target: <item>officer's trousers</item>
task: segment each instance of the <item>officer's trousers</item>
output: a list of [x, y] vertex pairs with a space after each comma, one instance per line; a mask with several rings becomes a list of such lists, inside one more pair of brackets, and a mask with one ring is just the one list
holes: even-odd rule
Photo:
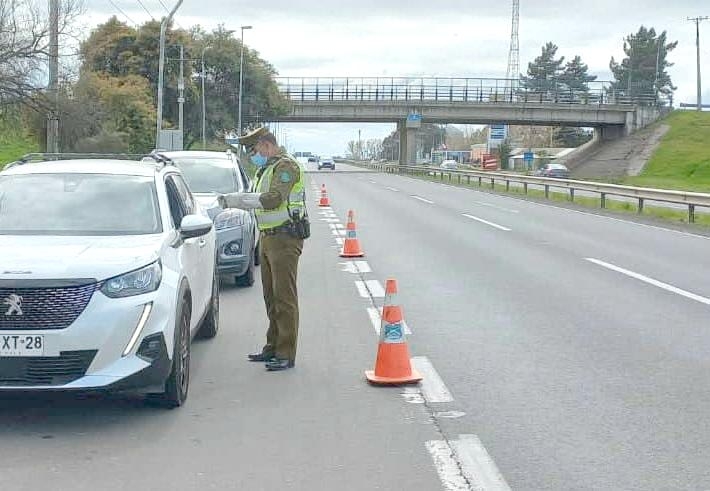
[[295, 360], [297, 347], [297, 340], [299, 321], [299, 313], [297, 287], [297, 277], [298, 263], [303, 247], [303, 239], [298, 239], [286, 233], [279, 233], [271, 235], [262, 234], [260, 238], [260, 246], [261, 274], [264, 300], [269, 321], [266, 344], [262, 351], [266, 353], [272, 353], [279, 358]]

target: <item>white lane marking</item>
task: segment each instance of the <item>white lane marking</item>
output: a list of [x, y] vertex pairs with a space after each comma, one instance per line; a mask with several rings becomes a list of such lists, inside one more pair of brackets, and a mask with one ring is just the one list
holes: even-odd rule
[[431, 455], [438, 474], [443, 486], [446, 491], [472, 491], [462, 474], [458, 464], [454, 457], [454, 451], [445, 440], [435, 440], [433, 441], [428, 441], [424, 444]]
[[490, 226], [503, 231], [511, 231], [511, 229], [502, 226], [486, 220], [479, 218], [469, 214], [463, 214], [463, 216], [472, 220], [478, 221], [479, 222]]
[[[381, 326], [381, 309], [374, 307], [368, 307], [368, 315], [373, 326], [375, 332], [379, 337]], [[403, 329], [406, 335], [411, 335], [412, 332], [403, 318], [402, 323]]]
[[477, 436], [472, 434], [460, 434], [458, 440], [451, 441], [450, 445], [456, 456], [463, 474], [473, 489], [484, 491], [512, 491], [500, 472], [497, 466]]
[[385, 296], [385, 292], [384, 288], [381, 283], [377, 280], [368, 280], [364, 283], [366, 283], [368, 289], [373, 297], [377, 298]]
[[345, 226], [341, 223], [329, 223], [329, 226], [331, 230], [345, 230]]
[[387, 189], [394, 192], [399, 192], [399, 190], [395, 188], [391, 187], [386, 187], [386, 189]]
[[674, 293], [696, 301], [710, 306], [710, 299], [676, 287], [671, 285], [634, 272], [594, 258], [584, 258], [588, 261], [603, 267], [620, 273]]
[[368, 273], [373, 272], [369, 265], [366, 261], [349, 261], [338, 263], [343, 267], [342, 271], [351, 273], [356, 274], [364, 273]]
[[424, 356], [418, 356], [411, 359], [413, 366], [422, 374], [423, 379], [420, 385], [420, 389], [425, 399], [431, 403], [440, 403], [451, 402], [454, 400], [452, 395], [428, 358]]
[[425, 402], [420, 390], [416, 387], [408, 386], [404, 386], [404, 390], [401, 394], [405, 401], [412, 404], [424, 404]]
[[434, 202], [430, 200], [414, 195], [411, 195], [411, 197], [420, 201], [424, 202], [428, 204], [434, 204]]
[[355, 281], [356, 285], [360, 294], [363, 298], [367, 298], [371, 296], [375, 298], [380, 298], [385, 296], [385, 291], [381, 283], [377, 280], [367, 280], [365, 281]]
[[336, 218], [320, 218], [320, 221], [324, 221], [329, 223], [333, 223], [340, 222], [340, 220]]
[[461, 411], [442, 411], [438, 412], [435, 412], [434, 415], [435, 418], [451, 419], [455, 419], [460, 418], [466, 415], [466, 413]]
[[365, 284], [363, 281], [355, 281], [355, 284], [360, 296], [363, 298], [369, 298], [369, 293]]
[[340, 246], [343, 246], [344, 242], [344, 238], [340, 237], [336, 237], [335, 239], [336, 243]]
[[374, 180], [370, 179], [370, 181], [371, 183], [375, 184], [378, 183]]
[[479, 201], [475, 201], [473, 202], [479, 205], [488, 207], [502, 211], [503, 211], [516, 214], [520, 212], [517, 210], [502, 207], [488, 203]]
[[332, 231], [331, 229], [331, 234], [336, 237], [340, 237], [345, 236], [345, 232], [343, 230], [339, 229], [333, 229]]

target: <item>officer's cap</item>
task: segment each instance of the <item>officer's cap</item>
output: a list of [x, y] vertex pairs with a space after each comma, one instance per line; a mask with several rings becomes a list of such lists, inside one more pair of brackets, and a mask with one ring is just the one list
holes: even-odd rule
[[271, 134], [269, 130], [265, 127], [260, 127], [260, 128], [253, 130], [242, 136], [238, 138], [239, 143], [245, 146], [247, 150], [250, 150], [260, 141]]

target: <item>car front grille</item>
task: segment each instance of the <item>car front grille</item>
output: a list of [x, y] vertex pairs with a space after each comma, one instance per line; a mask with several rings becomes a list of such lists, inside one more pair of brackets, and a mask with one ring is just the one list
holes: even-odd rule
[[73, 323], [84, 310], [97, 288], [98, 284], [94, 282], [89, 284], [79, 285], [44, 287], [22, 287], [14, 288], [0, 287], [0, 330], [11, 330], [15, 329], [36, 330], [64, 329]]
[[0, 358], [0, 387], [55, 386], [65, 385], [84, 376], [98, 350], [85, 350], [83, 351], [69, 351], [61, 352], [59, 357], [16, 357]]

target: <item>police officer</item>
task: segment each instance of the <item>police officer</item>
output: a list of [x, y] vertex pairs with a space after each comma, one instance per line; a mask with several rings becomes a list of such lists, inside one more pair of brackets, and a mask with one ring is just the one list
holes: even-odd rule
[[259, 168], [253, 193], [236, 193], [220, 196], [220, 201], [223, 207], [254, 209], [260, 234], [260, 258], [263, 293], [269, 324], [266, 336], [266, 343], [260, 352], [247, 355], [250, 361], [265, 362], [267, 370], [276, 371], [292, 368], [295, 364], [299, 318], [297, 290], [297, 269], [305, 238], [310, 233], [303, 233], [304, 216], [307, 220], [305, 197], [304, 171], [299, 163], [281, 150], [273, 134], [262, 127], [239, 138], [239, 143], [243, 145], [249, 154], [252, 162]]

